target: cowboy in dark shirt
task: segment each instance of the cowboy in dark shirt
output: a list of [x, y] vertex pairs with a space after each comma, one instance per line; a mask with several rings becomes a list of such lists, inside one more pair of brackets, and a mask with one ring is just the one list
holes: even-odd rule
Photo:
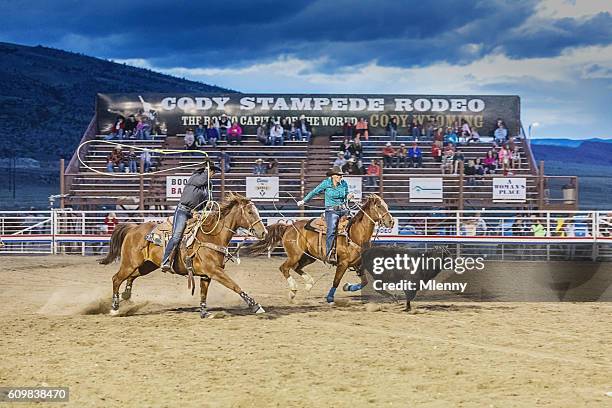
[[163, 272], [172, 272], [172, 260], [176, 251], [176, 247], [180, 243], [188, 221], [192, 216], [192, 212], [206, 205], [209, 199], [209, 194], [211, 190], [212, 186], [209, 182], [215, 173], [220, 173], [222, 169], [207, 162], [201, 167], [196, 169], [185, 185], [179, 203], [176, 208], [174, 215], [172, 235], [165, 249], [161, 268]]

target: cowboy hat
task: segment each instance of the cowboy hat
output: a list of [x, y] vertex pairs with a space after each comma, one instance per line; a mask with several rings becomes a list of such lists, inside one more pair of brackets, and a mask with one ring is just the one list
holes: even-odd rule
[[339, 175], [344, 175], [344, 173], [340, 167], [338, 166], [334, 166], [329, 170], [327, 171], [326, 176]]
[[254, 162], [259, 163], [263, 162], [263, 159], [259, 158]]
[[220, 167], [216, 166], [212, 161], [208, 160], [203, 162], [202, 165], [197, 168], [196, 171], [200, 171], [209, 169], [214, 172], [219, 173], [222, 171]]

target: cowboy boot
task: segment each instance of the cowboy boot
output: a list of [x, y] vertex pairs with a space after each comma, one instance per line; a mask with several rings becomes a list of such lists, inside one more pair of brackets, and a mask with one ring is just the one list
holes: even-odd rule
[[176, 248], [174, 248], [169, 252], [168, 256], [163, 259], [161, 267], [162, 272], [167, 273], [167, 272], [171, 273], [175, 273], [172, 267], [173, 262], [176, 251]]

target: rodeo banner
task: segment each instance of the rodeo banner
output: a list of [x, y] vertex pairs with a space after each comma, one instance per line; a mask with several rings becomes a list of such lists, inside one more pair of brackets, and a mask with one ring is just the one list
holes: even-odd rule
[[142, 119], [150, 124], [158, 133], [183, 134], [187, 129], [221, 120], [223, 114], [232, 122], [238, 121], [245, 134], [255, 134], [258, 126], [271, 120], [282, 123], [288, 119], [293, 123], [303, 116], [312, 128], [313, 135], [327, 135], [342, 134], [343, 125], [348, 122], [356, 123], [360, 117], [368, 122], [369, 134], [383, 135], [389, 122], [395, 117], [399, 134], [410, 134], [412, 125], [443, 127], [454, 126], [464, 120], [483, 137], [493, 135], [497, 119], [503, 119], [511, 134], [518, 134], [520, 125], [520, 100], [519, 96], [485, 95], [374, 95], [286, 94], [235, 94], [98, 94], [96, 104], [98, 130], [103, 133], [109, 132], [117, 117]]

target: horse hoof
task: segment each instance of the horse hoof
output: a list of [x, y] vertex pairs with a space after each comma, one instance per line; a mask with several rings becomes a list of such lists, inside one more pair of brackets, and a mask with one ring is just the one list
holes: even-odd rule
[[127, 300], [126, 301], [130, 299], [131, 297], [131, 292], [123, 292], [121, 296], [123, 300]]
[[297, 294], [297, 290], [291, 290], [288, 295], [289, 296], [289, 300], [293, 300], [296, 296]]
[[313, 285], [309, 283], [305, 284], [305, 289], [306, 291], [310, 291], [312, 289]]
[[257, 305], [257, 308], [254, 313], [257, 314], [261, 314], [265, 313], [265, 312], [264, 308], [261, 305]]
[[119, 313], [119, 311], [117, 310], [111, 309], [109, 313], [112, 316], [117, 316]]
[[201, 311], [200, 314], [201, 319], [211, 318], [213, 317], [212, 313], [211, 313], [207, 311]]
[[343, 286], [343, 291], [350, 291], [350, 288], [351, 284], [347, 283], [346, 282]]

